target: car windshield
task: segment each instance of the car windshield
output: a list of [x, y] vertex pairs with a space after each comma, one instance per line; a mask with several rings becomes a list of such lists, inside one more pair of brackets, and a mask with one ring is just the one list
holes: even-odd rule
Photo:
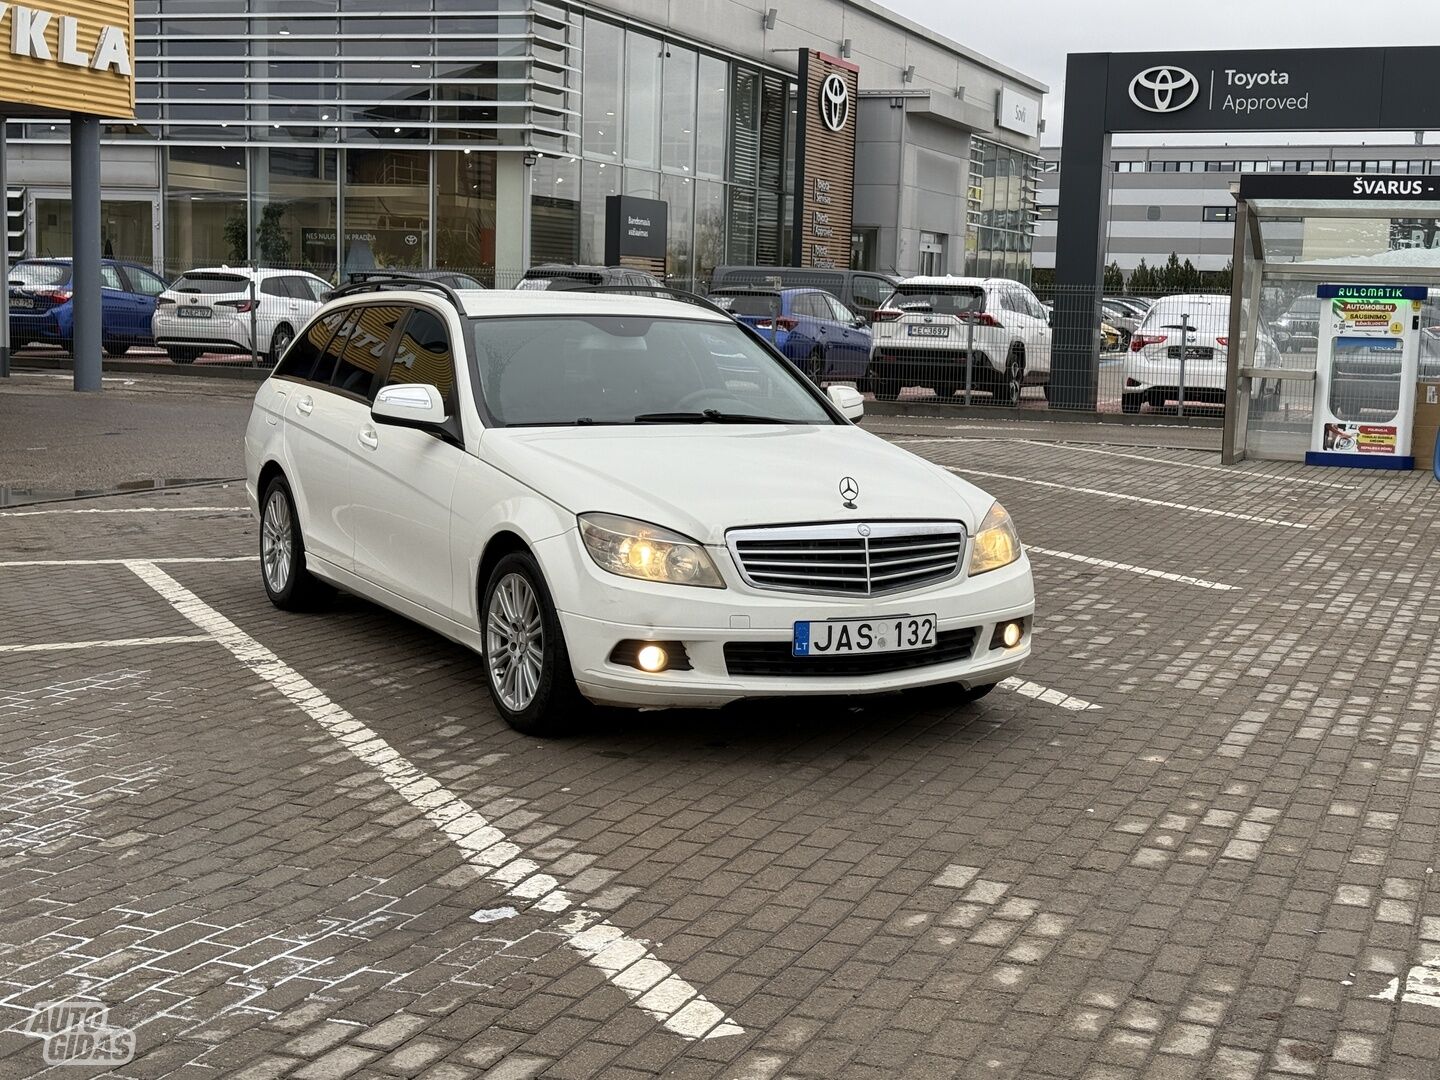
[[184, 275], [171, 286], [172, 291], [196, 294], [226, 294], [247, 291], [248, 283], [246, 278], [238, 275], [222, 274], [193, 273]]
[[21, 262], [12, 267], [9, 273], [9, 283], [27, 288], [44, 287], [63, 284], [69, 280], [71, 272], [70, 264], [63, 263], [31, 262]]
[[716, 305], [736, 315], [753, 316], [770, 316], [781, 309], [781, 299], [778, 293], [753, 292], [749, 293], [714, 293], [710, 298]]
[[928, 310], [937, 314], [958, 315], [983, 312], [985, 308], [984, 291], [975, 286], [963, 287], [909, 286], [901, 284], [882, 307], [903, 310], [913, 307], [920, 310]]
[[829, 424], [836, 422], [798, 375], [733, 323], [691, 319], [577, 315], [542, 318], [489, 318], [472, 320], [474, 380], [483, 398], [482, 405], [500, 426], [532, 426], [653, 423], [762, 423]]

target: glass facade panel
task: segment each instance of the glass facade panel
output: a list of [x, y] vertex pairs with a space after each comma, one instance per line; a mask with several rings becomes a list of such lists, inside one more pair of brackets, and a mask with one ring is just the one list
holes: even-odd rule
[[580, 244], [580, 221], [579, 162], [551, 157], [542, 157], [531, 169], [531, 263], [560, 262], [567, 263], [577, 261]]
[[330, 277], [335, 271], [337, 212], [337, 150], [303, 147], [269, 147], [251, 149], [252, 211], [255, 232], [251, 256], [264, 264], [278, 266], [301, 266], [323, 277]]
[[695, 148], [697, 56], [694, 51], [675, 46], [667, 46], [663, 61], [661, 108], [661, 166], [665, 171], [692, 174], [694, 170]]
[[980, 276], [1007, 277], [1026, 282], [1030, 280], [1034, 224], [1036, 174], [1040, 159], [972, 136], [972, 185], [980, 184], [979, 199], [972, 199], [972, 208], [979, 207], [971, 231], [975, 235], [966, 237], [966, 272]]
[[725, 263], [726, 211], [725, 185], [715, 182], [697, 181], [695, 185], [695, 221], [694, 266], [698, 281], [708, 284], [716, 266]]
[[627, 31], [625, 60], [624, 99], [625, 164], [656, 170], [660, 162], [660, 96], [662, 48], [658, 39]]
[[582, 90], [583, 117], [582, 130], [582, 143], [586, 157], [618, 161], [621, 157], [621, 84], [624, 35], [620, 28], [604, 21], [587, 18], [585, 24], [585, 41]]
[[661, 197], [667, 203], [667, 223], [668, 229], [666, 267], [667, 282], [677, 287], [690, 288], [694, 287], [693, 248], [694, 191], [695, 183], [689, 177], [667, 174], [662, 179]]
[[430, 153], [418, 150], [350, 148], [345, 155], [342, 273], [382, 268], [423, 266], [428, 259], [426, 244], [429, 222]]
[[605, 201], [608, 196], [621, 193], [620, 188], [622, 170], [617, 166], [603, 162], [584, 161], [582, 168], [579, 262], [587, 264], [600, 264], [604, 262], [605, 242]]
[[249, 257], [249, 227], [246, 204], [249, 187], [244, 149], [235, 147], [171, 147], [165, 151], [165, 268], [175, 274], [194, 267], [243, 262]]
[[436, 154], [435, 169], [437, 185], [435, 236], [435, 261], [438, 266], [478, 271], [483, 270], [493, 271], [495, 263], [496, 223], [496, 154], [477, 151], [441, 151]]
[[709, 56], [701, 56], [698, 69], [697, 110], [696, 132], [697, 136], [696, 175], [705, 178], [724, 179], [726, 171], [726, 132], [729, 114], [728, 104], [729, 66], [724, 60]]

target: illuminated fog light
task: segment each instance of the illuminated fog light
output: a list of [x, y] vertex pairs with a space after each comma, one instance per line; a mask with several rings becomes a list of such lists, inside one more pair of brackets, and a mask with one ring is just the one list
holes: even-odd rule
[[1002, 640], [1005, 648], [1013, 648], [1021, 643], [1024, 633], [1023, 625], [1019, 622], [1010, 622], [1004, 625], [1002, 632]]
[[668, 656], [666, 650], [658, 645], [651, 644], [641, 648], [636, 655], [636, 663], [642, 670], [652, 673], [656, 673], [664, 670], [668, 663]]

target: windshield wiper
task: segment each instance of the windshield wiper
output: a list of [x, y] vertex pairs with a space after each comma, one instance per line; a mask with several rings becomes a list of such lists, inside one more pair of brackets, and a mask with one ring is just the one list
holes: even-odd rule
[[634, 423], [683, 423], [758, 424], [799, 424], [805, 421], [748, 414], [726, 413], [713, 409], [692, 412], [659, 412], [640, 414], [634, 417]]
[[506, 427], [572, 426], [614, 426], [626, 423], [625, 421], [601, 420], [596, 420], [590, 417], [581, 417], [570, 420], [558, 420], [536, 421], [506, 424]]

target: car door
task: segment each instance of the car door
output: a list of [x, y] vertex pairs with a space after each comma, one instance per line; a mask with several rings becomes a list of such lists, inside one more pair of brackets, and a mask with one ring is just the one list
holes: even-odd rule
[[131, 345], [135, 343], [138, 335], [138, 316], [139, 298], [129, 292], [128, 283], [124, 281], [117, 266], [105, 263], [100, 269], [102, 297], [102, 341], [122, 353]]
[[1032, 372], [1047, 374], [1050, 370], [1053, 340], [1053, 330], [1051, 326], [1049, 313], [1034, 294], [1027, 288], [1020, 286], [1015, 290], [1022, 304], [1026, 306], [1033, 321], [1033, 345], [1027, 341], [1027, 365]]
[[856, 325], [856, 316], [839, 300], [830, 294], [821, 294], [820, 299], [829, 309], [832, 321], [831, 336], [832, 343], [838, 339], [841, 347], [835, 354], [835, 362], [827, 365], [829, 375], [842, 378], [857, 378], [863, 375], [868, 364], [870, 338], [868, 333]]
[[124, 266], [122, 271], [129, 283], [131, 294], [137, 298], [138, 318], [135, 342], [141, 344], [153, 344], [152, 321], [158, 297], [166, 290], [167, 284], [162, 278], [150, 271], [138, 266]]
[[377, 338], [399, 325], [401, 330], [386, 348], [394, 357], [385, 367], [381, 386], [425, 382], [437, 388], [455, 425], [450, 436], [375, 422], [367, 415], [356, 434], [356, 468], [352, 478], [356, 511], [356, 572], [370, 583], [450, 619], [468, 618], [469, 602], [458, 603], [452, 586], [450, 543], [451, 500], [464, 455], [458, 417], [454, 351], [446, 318], [431, 307], [371, 306], [361, 324], [366, 335]]
[[289, 479], [296, 499], [308, 553], [349, 572], [354, 566], [354, 515], [351, 496], [352, 448], [361, 423], [368, 419], [368, 404], [332, 389], [331, 381], [359, 314], [354, 307], [345, 307], [332, 312], [310, 326], [305, 335], [306, 349], [315, 348], [314, 362], [307, 371], [291, 365], [291, 357], [301, 350], [292, 349], [280, 374], [289, 376], [283, 409], [284, 429], [282, 437]]

